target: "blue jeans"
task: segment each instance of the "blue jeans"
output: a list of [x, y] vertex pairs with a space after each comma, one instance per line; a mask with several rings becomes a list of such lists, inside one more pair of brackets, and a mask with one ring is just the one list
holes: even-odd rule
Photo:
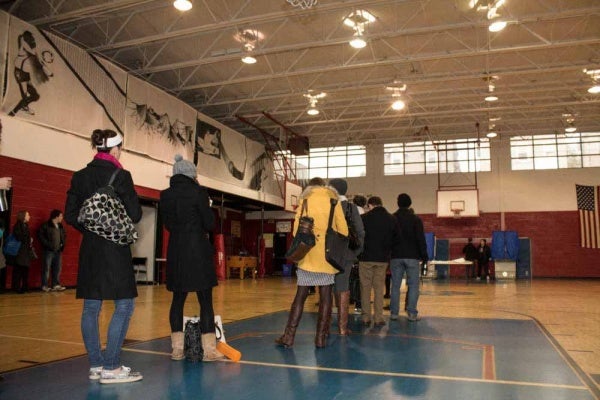
[[419, 260], [413, 259], [392, 259], [390, 263], [392, 277], [390, 307], [391, 315], [399, 315], [400, 289], [403, 276], [405, 272], [407, 276], [408, 298], [407, 310], [409, 314], [418, 315], [417, 304], [419, 296], [419, 289], [420, 269]]
[[58, 251], [51, 251], [45, 250], [42, 268], [42, 287], [47, 287], [48, 283], [50, 270], [52, 271], [52, 286], [60, 285], [60, 281], [59, 279], [61, 271], [62, 265], [62, 252]]
[[103, 300], [84, 299], [83, 309], [81, 323], [82, 334], [91, 367], [102, 367], [108, 370], [112, 370], [121, 367], [120, 358], [121, 350], [128, 328], [130, 319], [134, 309], [134, 299], [124, 299], [114, 300], [115, 308], [109, 325], [108, 332], [107, 344], [103, 353], [101, 350], [101, 345], [99, 335], [99, 327], [98, 320], [102, 305]]

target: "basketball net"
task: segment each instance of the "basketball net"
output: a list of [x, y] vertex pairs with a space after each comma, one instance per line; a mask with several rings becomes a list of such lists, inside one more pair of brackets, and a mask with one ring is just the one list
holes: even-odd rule
[[461, 214], [462, 210], [460, 209], [454, 209], [450, 210], [453, 212], [453, 218], [457, 219], [461, 218]]
[[308, 9], [317, 4], [318, 0], [287, 0], [287, 2], [291, 5], [295, 7], [299, 7], [303, 9]]

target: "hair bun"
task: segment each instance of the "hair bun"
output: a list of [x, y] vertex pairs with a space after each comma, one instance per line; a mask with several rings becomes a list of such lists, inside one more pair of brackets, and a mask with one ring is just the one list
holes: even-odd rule
[[179, 154], [176, 154], [174, 157], [175, 162], [179, 162], [179, 161], [183, 160], [183, 156]]

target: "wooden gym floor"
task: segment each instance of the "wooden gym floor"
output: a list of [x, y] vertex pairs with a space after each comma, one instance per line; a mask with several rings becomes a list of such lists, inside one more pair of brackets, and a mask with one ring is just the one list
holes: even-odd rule
[[[0, 366], [4, 379], [0, 384], [0, 398], [89, 399], [143, 398], [147, 400], [172, 398], [259, 399], [284, 398], [307, 399], [359, 398], [496, 399], [600, 399], [600, 280], [543, 280], [482, 283], [460, 280], [424, 282], [419, 305], [422, 321], [411, 324], [403, 317], [380, 328], [360, 326], [358, 316], [350, 319], [354, 334], [345, 339], [332, 333], [327, 349], [315, 350], [313, 342], [318, 296], [309, 296], [294, 348], [286, 350], [275, 347], [273, 340], [282, 332], [295, 290], [294, 278], [232, 279], [222, 282], [214, 291], [215, 312], [223, 317], [228, 342], [243, 353], [242, 362], [192, 363], [171, 361], [168, 316], [170, 297], [164, 286], [141, 286], [121, 361], [144, 373], [144, 380], [138, 383], [105, 386], [87, 380], [87, 362], [79, 328], [81, 301], [74, 299], [74, 291], [0, 295]], [[101, 316], [101, 331], [105, 334], [112, 305], [107, 301]], [[197, 315], [198, 307], [192, 295], [186, 305], [186, 315]]]

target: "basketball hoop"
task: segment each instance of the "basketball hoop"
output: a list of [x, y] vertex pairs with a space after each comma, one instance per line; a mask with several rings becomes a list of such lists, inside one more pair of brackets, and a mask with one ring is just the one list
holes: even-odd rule
[[461, 213], [463, 210], [458, 208], [456, 209], [451, 209], [451, 210], [453, 214], [453, 218], [457, 219], [461, 218]]

